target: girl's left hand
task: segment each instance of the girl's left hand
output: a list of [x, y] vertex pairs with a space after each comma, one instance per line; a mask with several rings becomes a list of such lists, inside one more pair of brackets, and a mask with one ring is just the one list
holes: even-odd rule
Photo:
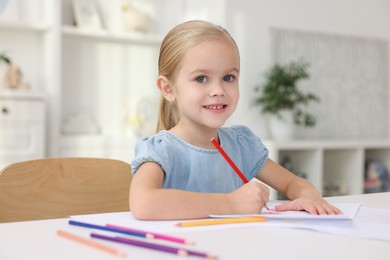
[[340, 210], [336, 207], [330, 204], [325, 200], [323, 198], [319, 197], [314, 199], [315, 198], [308, 199], [302, 198], [298, 198], [292, 201], [287, 202], [280, 205], [277, 205], [275, 208], [276, 211], [299, 211], [304, 210], [313, 215], [338, 215], [342, 214], [341, 210]]

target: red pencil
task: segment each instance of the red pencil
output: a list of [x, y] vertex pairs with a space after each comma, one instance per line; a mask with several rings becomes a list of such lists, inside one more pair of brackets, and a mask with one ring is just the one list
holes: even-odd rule
[[[248, 183], [248, 180], [244, 175], [239, 169], [236, 165], [227, 154], [215, 139], [216, 138], [212, 138], [211, 141], [212, 143], [216, 148], [222, 155], [234, 170], [244, 183]], [[268, 207], [265, 203], [264, 207], [268, 210], [270, 209]]]
[[212, 138], [211, 141], [212, 143], [222, 155], [234, 170], [244, 183], [248, 183], [248, 180], [235, 164], [222, 148], [214, 138]]

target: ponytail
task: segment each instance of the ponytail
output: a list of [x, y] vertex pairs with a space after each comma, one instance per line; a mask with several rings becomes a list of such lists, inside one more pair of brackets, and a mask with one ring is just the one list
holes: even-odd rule
[[179, 119], [179, 114], [177, 108], [176, 103], [171, 103], [166, 100], [163, 96], [161, 96], [160, 103], [159, 113], [156, 132], [157, 131], [158, 132], [162, 130], [169, 130], [175, 126], [178, 123]]

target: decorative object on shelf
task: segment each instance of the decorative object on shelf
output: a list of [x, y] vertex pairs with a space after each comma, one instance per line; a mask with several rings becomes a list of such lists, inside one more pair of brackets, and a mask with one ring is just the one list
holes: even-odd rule
[[18, 65], [14, 64], [10, 58], [4, 54], [0, 54], [0, 62], [2, 61], [6, 64], [6, 68], [4, 74], [3, 83], [3, 87], [7, 89], [16, 90], [29, 90], [30, 87], [28, 83], [22, 81], [23, 77], [23, 73]]
[[[309, 64], [301, 60], [296, 62], [293, 61], [286, 65], [274, 64], [265, 74], [265, 82], [261, 85], [255, 87], [255, 92], [259, 93], [259, 96], [255, 98], [254, 103], [255, 106], [260, 106], [263, 113], [273, 116], [276, 122], [290, 122], [290, 127], [277, 125], [273, 136], [276, 138], [291, 138], [294, 125], [300, 125], [308, 127], [316, 125], [316, 121], [313, 115], [303, 109], [312, 101], [319, 101], [319, 99], [316, 95], [309, 93], [303, 93], [298, 88], [298, 82], [310, 77], [307, 71]], [[282, 131], [280, 137], [276, 135], [283, 129], [285, 130], [291, 128], [290, 132]]]
[[292, 159], [288, 156], [284, 156], [282, 160], [281, 161], [280, 165], [282, 166], [299, 177], [306, 179], [307, 179], [307, 174], [303, 172], [296, 170], [293, 163]]
[[143, 12], [132, 5], [133, 4], [127, 3], [123, 3], [122, 8], [124, 25], [124, 29], [128, 32], [138, 32], [145, 33], [149, 32], [151, 23], [151, 18], [147, 13]]
[[327, 196], [325, 197], [332, 196], [339, 196], [348, 195], [348, 187], [346, 183], [342, 181], [330, 181], [332, 182], [327, 182], [323, 187], [323, 196]]
[[155, 133], [158, 113], [158, 105], [159, 103], [157, 98], [147, 96], [141, 98], [133, 104], [135, 105], [129, 107], [128, 112], [126, 118], [126, 123], [127, 127], [131, 129], [135, 134], [139, 138], [151, 135]]
[[365, 161], [364, 185], [364, 193], [386, 192], [390, 190], [390, 179], [389, 172], [384, 165], [374, 160], [369, 159]]
[[76, 134], [98, 134], [101, 132], [98, 124], [96, 120], [92, 114], [90, 112], [86, 111], [78, 111], [73, 114], [69, 114], [63, 121], [62, 128], [62, 133], [65, 134], [75, 135]]
[[124, 0], [107, 1], [105, 0], [98, 0], [99, 8], [102, 13], [103, 23], [106, 30], [110, 32], [117, 33], [125, 33], [127, 32], [132, 33], [137, 32], [144, 33], [148, 33], [150, 30], [152, 19], [152, 15], [145, 11], [147, 2], [141, 1], [144, 6], [137, 6], [134, 1]]
[[84, 29], [96, 30], [100, 30], [103, 29], [97, 5], [95, 0], [72, 0], [72, 4], [75, 22], [77, 26], [78, 27]]

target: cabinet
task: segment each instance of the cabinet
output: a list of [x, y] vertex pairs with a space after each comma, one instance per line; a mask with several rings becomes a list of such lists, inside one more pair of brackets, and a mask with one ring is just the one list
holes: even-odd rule
[[[346, 194], [360, 194], [364, 192], [364, 182], [365, 164], [366, 160], [374, 160], [382, 164], [388, 169], [390, 169], [390, 140], [351, 140], [345, 141], [337, 140], [333, 141], [331, 140], [305, 141], [307, 140], [282, 141], [278, 142], [265, 140], [264, 143], [269, 149], [270, 153], [270, 158], [284, 166], [288, 163], [286, 168], [291, 168], [290, 170], [299, 175], [309, 180], [315, 187], [321, 191], [324, 196], [328, 196]], [[273, 197], [277, 197], [276, 191], [273, 191]]]
[[8, 95], [2, 94], [0, 97], [0, 169], [11, 163], [19, 161], [44, 157], [45, 143], [45, 107], [43, 98], [41, 96], [33, 95]]

